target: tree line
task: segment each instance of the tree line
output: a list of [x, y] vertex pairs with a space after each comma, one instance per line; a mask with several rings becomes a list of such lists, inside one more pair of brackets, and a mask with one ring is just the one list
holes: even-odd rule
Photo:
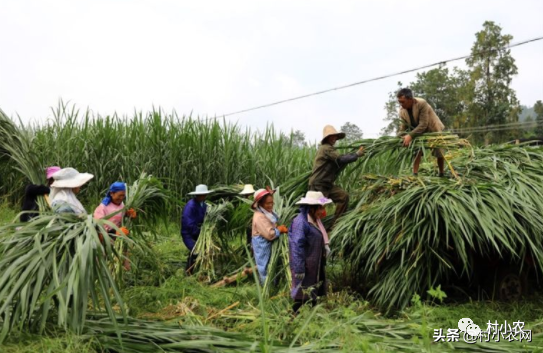
[[[455, 67], [451, 70], [444, 65], [428, 71], [417, 73], [415, 81], [407, 85], [416, 95], [428, 101], [449, 130], [457, 131], [477, 144], [499, 143], [521, 138], [543, 137], [543, 103], [538, 99], [533, 108], [533, 114], [523, 120], [519, 119], [523, 108], [520, 104], [515, 91], [511, 86], [512, 79], [519, 71], [509, 49], [503, 48], [510, 44], [514, 36], [502, 33], [502, 28], [491, 21], [486, 21], [483, 25], [483, 29], [475, 34], [476, 39], [471, 49], [471, 54], [465, 61], [467, 69]], [[399, 127], [398, 112], [399, 108], [395, 92], [405, 86], [399, 81], [396, 89], [389, 93], [389, 98], [385, 105], [387, 127], [382, 130], [383, 134], [395, 133]], [[503, 126], [496, 128], [497, 124]]]

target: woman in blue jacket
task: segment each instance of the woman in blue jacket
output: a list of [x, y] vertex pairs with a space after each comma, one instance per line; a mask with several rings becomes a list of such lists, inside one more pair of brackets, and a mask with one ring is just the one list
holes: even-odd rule
[[197, 186], [194, 192], [189, 193], [189, 195], [194, 196], [184, 207], [181, 220], [181, 233], [183, 241], [190, 253], [187, 260], [186, 270], [188, 274], [192, 274], [192, 269], [197, 256], [193, 251], [194, 247], [199, 236], [201, 227], [205, 217], [207, 209], [207, 205], [205, 202], [208, 194], [212, 192], [206, 185], [201, 184]]

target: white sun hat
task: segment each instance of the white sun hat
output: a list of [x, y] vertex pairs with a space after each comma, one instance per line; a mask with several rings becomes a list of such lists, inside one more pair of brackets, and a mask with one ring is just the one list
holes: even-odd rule
[[331, 125], [326, 125], [323, 130], [323, 137], [321, 141], [322, 143], [330, 136], [337, 136], [338, 139], [344, 139], [346, 135], [344, 132], [338, 131]]
[[212, 190], [208, 190], [208, 189], [207, 185], [201, 184], [196, 186], [195, 191], [189, 193], [188, 195], [206, 195], [214, 191]]
[[94, 175], [87, 173], [79, 173], [76, 169], [67, 167], [69, 168], [64, 168], [54, 173], [53, 176], [54, 181], [51, 185], [51, 187], [60, 188], [76, 188], [82, 186], [94, 177]]
[[254, 194], [255, 192], [254, 188], [252, 184], [245, 184], [243, 190], [238, 194], [243, 195], [247, 195]]
[[329, 204], [333, 202], [331, 199], [324, 197], [323, 193], [322, 192], [312, 191], [308, 191], [304, 197], [298, 202], [295, 204], [304, 205], [319, 205], [323, 206]]

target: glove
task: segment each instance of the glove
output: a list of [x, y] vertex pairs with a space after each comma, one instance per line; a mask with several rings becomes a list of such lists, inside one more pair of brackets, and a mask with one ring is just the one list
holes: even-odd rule
[[329, 257], [331, 252], [330, 248], [328, 244], [326, 244], [325, 247], [325, 253], [327, 259]]
[[277, 227], [277, 228], [281, 234], [283, 234], [288, 233], [288, 229], [285, 225], [281, 225]]
[[134, 219], [138, 216], [137, 215], [136, 211], [132, 208], [131, 208], [126, 211], [126, 215], [130, 218]]
[[365, 151], [365, 150], [364, 146], [359, 146], [361, 147], [357, 150], [359, 151], [356, 151], [356, 155], [359, 157], [362, 157], [364, 155]]
[[[129, 234], [129, 230], [125, 227], [121, 227], [120, 229], [124, 236], [128, 236]], [[116, 235], [120, 236], [121, 235], [119, 231], [118, 232], [117, 230]]]
[[361, 146], [356, 153], [360, 158], [365, 152], [365, 147], [363, 146]]
[[299, 280], [303, 280], [305, 276], [305, 273], [298, 273], [296, 274], [295, 275], [295, 279]]

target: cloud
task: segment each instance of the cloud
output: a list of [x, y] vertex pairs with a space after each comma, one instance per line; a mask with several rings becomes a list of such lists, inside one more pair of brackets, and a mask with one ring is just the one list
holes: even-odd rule
[[[458, 1], [451, 3], [428, 1], [344, 1], [340, 3], [333, 1], [206, 1], [196, 2], [127, 0], [105, 1], [34, 0], [0, 4], [0, 33], [10, 33], [0, 37], [0, 46], [5, 54], [0, 57], [0, 107], [9, 114], [19, 113], [23, 119], [43, 121], [60, 97], [103, 114], [116, 112], [131, 114], [134, 108], [146, 110], [159, 104], [168, 111], [175, 108], [180, 115], [192, 112], [200, 116], [215, 116], [390, 73], [468, 53], [484, 20], [494, 20], [518, 40], [543, 34], [539, 16], [543, 11], [543, 3], [537, 0], [518, 2], [512, 8], [507, 1]], [[228, 119], [253, 127], [264, 127], [269, 122], [286, 131], [300, 129], [311, 139], [319, 139], [324, 124], [330, 123], [340, 126], [348, 120], [360, 126], [367, 137], [377, 135], [384, 125], [384, 103], [398, 81], [407, 83], [414, 79], [414, 73], [235, 116]], [[543, 69], [539, 63], [543, 55], [543, 42], [511, 50], [520, 71], [512, 83], [522, 103], [530, 105], [543, 97]]]

